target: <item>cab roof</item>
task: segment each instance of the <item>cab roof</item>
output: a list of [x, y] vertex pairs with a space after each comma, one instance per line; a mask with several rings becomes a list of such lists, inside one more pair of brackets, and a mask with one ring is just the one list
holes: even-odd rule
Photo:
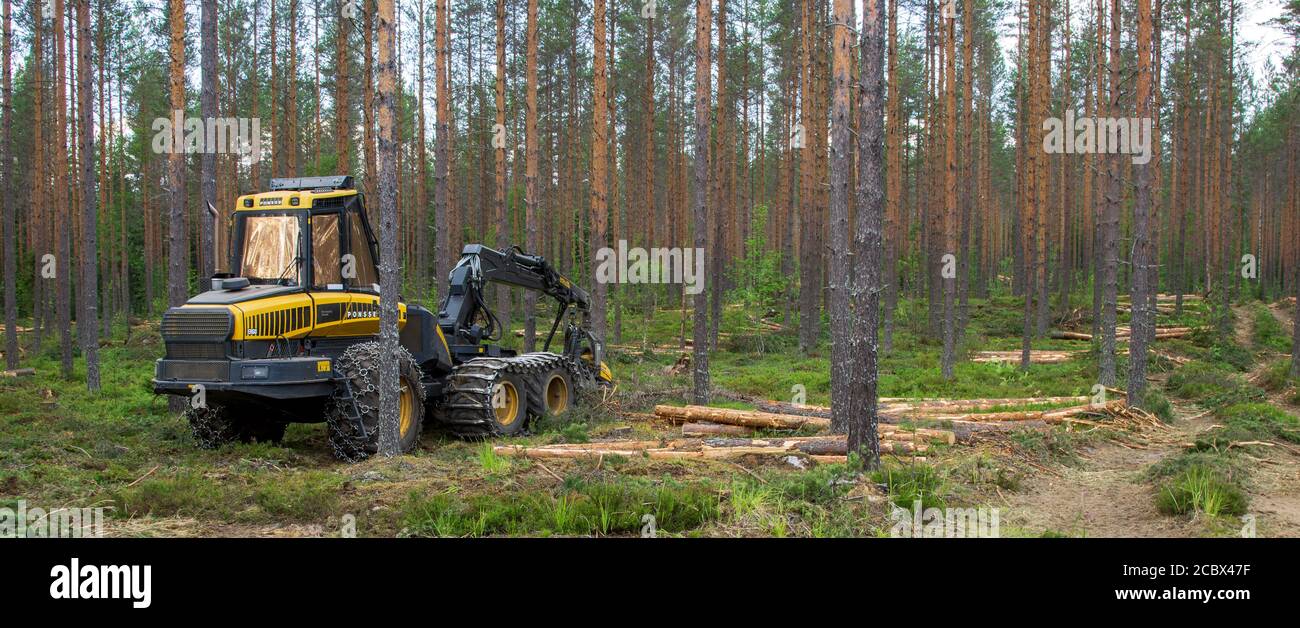
[[236, 204], [236, 210], [248, 211], [270, 209], [311, 209], [317, 199], [344, 197], [357, 195], [352, 176], [331, 176], [323, 177], [279, 178], [270, 180], [270, 191], [240, 196]]

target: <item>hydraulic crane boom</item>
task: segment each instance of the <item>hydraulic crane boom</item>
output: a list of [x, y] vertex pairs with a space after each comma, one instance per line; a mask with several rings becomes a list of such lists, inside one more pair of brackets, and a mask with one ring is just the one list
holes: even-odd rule
[[[475, 345], [484, 340], [499, 339], [501, 330], [499, 321], [489, 308], [482, 292], [484, 284], [495, 282], [536, 291], [555, 299], [560, 307], [546, 342], [547, 349], [561, 321], [571, 306], [580, 314], [579, 329], [585, 332], [589, 326], [590, 300], [588, 293], [563, 276], [541, 256], [528, 255], [516, 246], [502, 252], [480, 244], [469, 244], [463, 250], [461, 259], [450, 273], [448, 291], [439, 311], [439, 324], [446, 335], [457, 339], [456, 344]], [[487, 327], [477, 324], [481, 317]]]

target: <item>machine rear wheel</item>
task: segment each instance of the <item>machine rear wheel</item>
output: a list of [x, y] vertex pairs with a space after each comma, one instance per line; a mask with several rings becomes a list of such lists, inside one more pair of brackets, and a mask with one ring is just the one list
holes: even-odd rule
[[235, 442], [272, 442], [277, 443], [282, 440], [286, 426], [284, 422], [261, 420], [253, 420], [237, 418], [238, 410], [219, 404], [210, 404], [201, 408], [188, 408], [185, 413], [192, 434], [198, 446], [203, 449], [217, 449], [223, 445]]
[[[347, 393], [340, 382], [333, 396], [326, 405], [325, 414], [331, 447], [339, 459], [351, 462], [360, 461], [379, 452], [381, 427], [379, 413], [379, 373], [382, 351], [378, 342], [366, 342], [349, 347], [342, 356], [335, 361], [335, 371], [346, 379], [351, 389], [352, 401], [347, 400]], [[423, 422], [424, 396], [419, 370], [407, 349], [399, 347], [398, 365], [400, 382], [398, 428], [396, 452], [407, 453], [417, 446]], [[353, 416], [354, 403], [357, 416]]]
[[559, 415], [571, 409], [574, 403], [574, 388], [572, 375], [565, 366], [557, 366], [541, 376], [541, 388], [545, 411], [552, 415]]
[[503, 373], [493, 387], [492, 403], [494, 432], [501, 435], [512, 435], [520, 433], [526, 428], [530, 418], [528, 410], [530, 402], [530, 394], [523, 378], [515, 374]]

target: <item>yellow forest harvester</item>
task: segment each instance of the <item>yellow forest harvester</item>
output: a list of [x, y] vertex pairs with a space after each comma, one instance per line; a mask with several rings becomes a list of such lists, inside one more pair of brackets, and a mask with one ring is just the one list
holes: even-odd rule
[[[380, 362], [378, 249], [359, 194], [347, 176], [271, 180], [270, 192], [241, 196], [234, 211], [231, 267], [238, 273], [214, 275], [210, 289], [167, 311], [160, 326], [167, 354], [156, 362], [154, 392], [190, 397], [188, 420], [198, 445], [209, 449], [233, 441], [279, 441], [289, 422], [325, 422], [334, 453], [344, 460], [359, 460], [378, 452]], [[460, 437], [473, 438], [517, 434], [543, 413], [565, 413], [589, 390], [613, 385], [610, 372], [603, 360], [603, 342], [589, 331], [589, 295], [560, 274], [543, 258], [512, 248], [504, 252], [475, 243], [465, 246], [437, 314], [416, 304], [399, 304], [400, 352], [399, 451], [415, 448], [426, 417]], [[518, 353], [495, 344], [504, 330], [484, 299], [484, 285], [493, 282], [541, 292], [558, 301], [557, 314], [542, 352]], [[563, 321], [562, 350], [548, 351]]]

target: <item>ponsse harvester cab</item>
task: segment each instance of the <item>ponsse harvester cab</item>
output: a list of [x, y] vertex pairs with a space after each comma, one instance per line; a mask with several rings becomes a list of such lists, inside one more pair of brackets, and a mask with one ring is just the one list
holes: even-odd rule
[[[289, 422], [326, 422], [334, 454], [345, 460], [360, 460], [379, 450], [378, 377], [380, 361], [378, 247], [359, 193], [348, 176], [271, 180], [270, 191], [238, 198], [233, 218], [231, 273], [212, 276], [211, 289], [166, 312], [160, 326], [167, 354], [156, 362], [154, 392], [189, 397], [187, 417], [199, 446], [216, 447], [231, 441], [279, 441]], [[504, 253], [474, 243], [465, 247], [437, 314], [415, 304], [399, 303], [399, 420], [396, 451], [413, 450], [427, 416], [463, 438], [520, 433], [536, 416], [567, 411], [585, 389], [612, 386], [612, 377], [603, 359], [603, 343], [589, 331], [589, 296], [555, 271], [544, 259], [513, 248]], [[503, 332], [482, 295], [483, 285], [492, 281], [546, 293], [560, 304], [546, 344], [547, 350], [566, 316], [562, 352], [517, 353], [491, 343]]]

